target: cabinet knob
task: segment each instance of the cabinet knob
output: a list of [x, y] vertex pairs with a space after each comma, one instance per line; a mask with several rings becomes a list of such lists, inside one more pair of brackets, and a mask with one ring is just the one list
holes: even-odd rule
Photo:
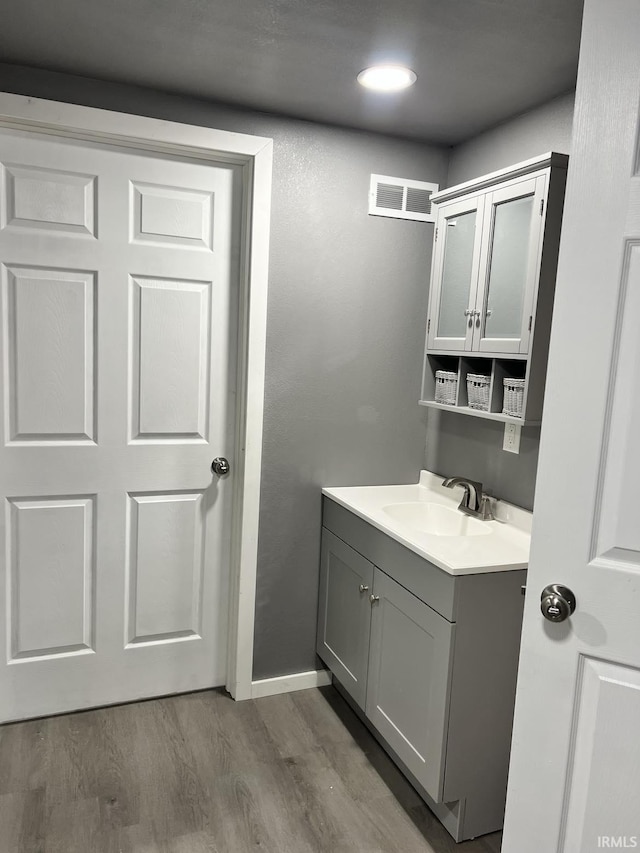
[[360, 584], [359, 587], [360, 594], [361, 593], [363, 593], [369, 590], [369, 586], [364, 584]]
[[375, 604], [374, 603], [379, 601], [380, 597], [376, 595], [372, 594], [369, 597], [371, 604]]

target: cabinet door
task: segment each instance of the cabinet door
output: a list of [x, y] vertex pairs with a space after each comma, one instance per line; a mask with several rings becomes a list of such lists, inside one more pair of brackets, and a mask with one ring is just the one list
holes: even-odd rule
[[448, 351], [465, 351], [471, 348], [474, 329], [473, 312], [475, 308], [480, 258], [480, 243], [483, 213], [482, 196], [474, 196], [444, 205], [438, 210], [432, 277], [432, 290], [430, 302], [427, 338], [427, 348]]
[[486, 195], [480, 266], [481, 277], [474, 321], [473, 349], [482, 352], [525, 354], [529, 351], [529, 341], [533, 320], [533, 305], [539, 273], [544, 218], [543, 209], [548, 176], [542, 175], [514, 183]]
[[322, 538], [320, 592], [317, 643], [317, 652], [359, 706], [364, 708], [366, 691], [371, 612], [370, 596], [373, 585], [374, 566], [361, 555], [324, 528]]
[[380, 598], [372, 607], [371, 637], [366, 712], [368, 718], [434, 800], [440, 802], [442, 794], [447, 726], [450, 668], [454, 626], [376, 567], [374, 581], [374, 594]]

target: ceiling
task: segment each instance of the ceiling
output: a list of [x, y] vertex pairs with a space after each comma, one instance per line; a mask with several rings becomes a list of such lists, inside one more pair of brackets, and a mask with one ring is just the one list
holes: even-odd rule
[[[148, 87], [308, 119], [423, 139], [442, 144], [457, 144], [502, 121], [572, 89], [575, 84], [583, 0], [54, 0], [2, 0], [2, 23], [0, 27], [0, 59], [7, 62]], [[371, 94], [354, 81], [361, 68], [380, 61], [408, 64], [419, 76], [413, 89], [394, 95]]]

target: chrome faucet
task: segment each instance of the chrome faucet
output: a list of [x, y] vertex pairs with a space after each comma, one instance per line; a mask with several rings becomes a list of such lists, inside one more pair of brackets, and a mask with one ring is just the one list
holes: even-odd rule
[[442, 485], [449, 488], [460, 485], [464, 488], [464, 493], [459, 508], [462, 512], [470, 516], [478, 518], [482, 520], [492, 520], [494, 516], [492, 510], [489, 496], [483, 493], [483, 487], [481, 483], [460, 477], [451, 477], [443, 480]]

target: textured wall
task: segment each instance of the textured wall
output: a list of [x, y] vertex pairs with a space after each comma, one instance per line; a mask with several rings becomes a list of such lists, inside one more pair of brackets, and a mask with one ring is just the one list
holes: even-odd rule
[[570, 154], [572, 125], [575, 92], [570, 92], [479, 135], [451, 151], [448, 180], [449, 186], [460, 183], [550, 151]]
[[0, 65], [0, 90], [272, 137], [274, 141], [274, 172], [263, 461], [256, 616], [255, 677], [265, 677], [316, 668], [315, 639], [320, 527], [320, 487], [330, 485], [416, 482], [423, 455], [426, 413], [417, 406], [420, 384], [420, 355], [423, 347], [433, 226], [366, 215], [369, 175], [373, 172], [445, 183], [447, 151], [412, 142], [243, 111], [131, 87]]
[[[528, 509], [533, 508], [540, 431], [538, 427], [523, 428], [519, 456], [502, 450], [504, 428], [501, 424], [449, 413], [441, 413], [430, 410], [428, 416], [425, 467], [440, 474], [469, 476], [482, 482], [492, 494]], [[570, 153], [574, 93], [569, 93], [483, 134], [452, 150], [449, 165], [448, 186], [454, 185], [550, 151]]]
[[519, 455], [503, 451], [504, 425], [498, 422], [437, 410], [429, 410], [427, 436], [425, 468], [445, 476], [464, 476], [482, 482], [487, 493], [528, 509], [532, 508], [538, 457], [540, 427], [527, 427], [522, 429]]

